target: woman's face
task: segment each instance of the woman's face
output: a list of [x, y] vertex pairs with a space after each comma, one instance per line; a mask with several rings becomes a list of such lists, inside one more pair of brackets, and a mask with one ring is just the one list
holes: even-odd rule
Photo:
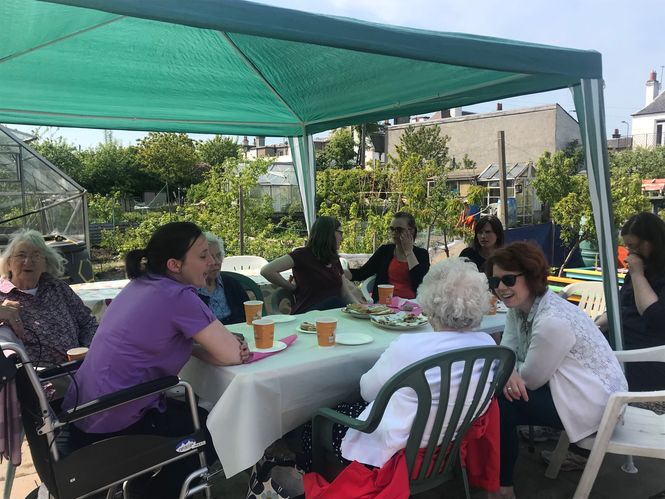
[[497, 236], [492, 227], [491, 223], [486, 223], [482, 228], [477, 231], [477, 237], [479, 245], [483, 248], [491, 249], [495, 248], [497, 240]]
[[207, 279], [209, 282], [213, 282], [219, 277], [221, 269], [222, 264], [224, 259], [224, 255], [218, 243], [213, 242], [208, 243], [209, 252], [212, 258], [212, 261], [209, 267]]
[[187, 252], [183, 260], [171, 259], [173, 262], [173, 267], [171, 271], [172, 276], [181, 283], [191, 285], [200, 288], [206, 286], [206, 280], [210, 267], [214, 260], [210, 253], [208, 243], [205, 237], [201, 234]]
[[403, 234], [408, 233], [413, 237], [413, 229], [409, 228], [407, 219], [401, 217], [399, 218], [393, 218], [390, 225], [390, 230], [393, 241], [397, 244], [399, 243]]
[[630, 254], [635, 254], [642, 257], [644, 259], [648, 259], [652, 252], [652, 246], [649, 241], [643, 240], [632, 234], [627, 235], [623, 236], [624, 245]]
[[14, 249], [9, 259], [9, 270], [11, 274], [11, 282], [20, 289], [31, 289], [36, 287], [39, 281], [41, 274], [46, 271], [46, 263], [44, 255], [40, 249], [27, 242], [20, 242]]
[[[503, 301], [508, 308], [516, 308], [527, 314], [531, 310], [535, 297], [528, 288], [524, 275], [516, 271], [507, 271], [497, 265], [493, 265], [493, 275], [490, 281], [494, 278], [501, 279], [495, 289], [495, 292], [498, 298]], [[503, 281], [514, 282], [512, 285], [508, 285]]]

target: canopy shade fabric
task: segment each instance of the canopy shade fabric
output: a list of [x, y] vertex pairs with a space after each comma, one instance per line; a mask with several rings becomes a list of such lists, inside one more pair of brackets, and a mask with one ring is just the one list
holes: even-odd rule
[[601, 58], [599, 53], [454, 33], [442, 33], [380, 25], [231, 0], [147, 0], [62, 0], [57, 2], [101, 10], [93, 10], [28, 0], [4, 0], [0, 6], [0, 80], [3, 86], [0, 107], [0, 122], [120, 129], [176, 131], [281, 136], [311, 134], [339, 126], [425, 112], [576, 85], [581, 77], [600, 78]]
[[596, 227], [601, 238], [600, 253], [605, 272], [608, 313], [616, 347], [621, 345], [615, 266], [616, 243], [610, 203], [600, 53], [464, 34], [436, 32], [376, 24], [273, 7], [239, 0], [106, 0], [3, 0], [0, 4], [0, 122], [95, 128], [286, 136], [290, 141], [308, 227], [314, 220], [314, 158], [311, 135], [335, 127], [433, 111], [568, 87], [573, 89], [586, 155]]

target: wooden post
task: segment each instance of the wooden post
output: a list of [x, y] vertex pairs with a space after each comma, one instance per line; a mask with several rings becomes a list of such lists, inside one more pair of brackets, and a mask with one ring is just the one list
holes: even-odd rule
[[242, 185], [239, 188], [239, 251], [240, 255], [245, 255], [244, 234], [244, 195]]
[[509, 228], [508, 227], [507, 200], [506, 177], [505, 143], [505, 138], [504, 131], [499, 131], [497, 136], [498, 144], [499, 175], [500, 199], [500, 204], [501, 208], [500, 213], [500, 219], [505, 229]]

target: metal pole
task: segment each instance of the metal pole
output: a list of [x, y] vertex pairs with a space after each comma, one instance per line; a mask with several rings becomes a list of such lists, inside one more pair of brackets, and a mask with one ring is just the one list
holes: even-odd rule
[[499, 131], [497, 136], [498, 144], [499, 177], [500, 189], [500, 203], [501, 209], [500, 214], [500, 218], [504, 228], [508, 228], [507, 200], [506, 177], [505, 143], [505, 138], [504, 131]]
[[239, 249], [240, 255], [245, 255], [244, 238], [244, 200], [243, 189], [241, 185], [239, 188]]

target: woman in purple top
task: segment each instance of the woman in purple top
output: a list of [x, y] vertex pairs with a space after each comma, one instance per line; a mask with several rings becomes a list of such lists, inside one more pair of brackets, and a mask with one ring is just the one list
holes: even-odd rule
[[[212, 363], [223, 365], [241, 364], [249, 357], [247, 345], [236, 338], [219, 322], [197, 295], [197, 288], [205, 285], [207, 271], [212, 260], [206, 238], [195, 224], [187, 222], [173, 222], [158, 228], [151, 238], [145, 250], [133, 250], [126, 255], [126, 269], [131, 281], [112, 302], [94, 338], [89, 351], [63, 402], [63, 408], [68, 409], [113, 392], [165, 376], [177, 375], [192, 354]], [[117, 434], [139, 433], [164, 434], [181, 430], [183, 434], [191, 429], [191, 421], [184, 403], [155, 395], [96, 414], [77, 422], [73, 434], [74, 446], [83, 445]], [[151, 483], [148, 488], [155, 497], [165, 497], [178, 490], [180, 485], [172, 483], [162, 489], [159, 484]], [[182, 483], [182, 474], [162, 470], [158, 476]], [[208, 413], [202, 413], [202, 427]]]
[[[316, 309], [321, 310], [342, 307], [350, 301], [358, 301], [358, 297], [353, 297], [349, 294], [353, 285], [345, 278], [339, 259], [338, 250], [343, 238], [343, 235], [339, 221], [333, 217], [323, 216], [318, 218], [313, 225], [306, 245], [272, 261], [261, 269], [262, 276], [275, 285], [293, 292], [295, 299], [295, 304], [291, 312], [293, 314], [302, 313]], [[293, 279], [288, 281], [282, 277], [281, 272], [292, 269]]]

